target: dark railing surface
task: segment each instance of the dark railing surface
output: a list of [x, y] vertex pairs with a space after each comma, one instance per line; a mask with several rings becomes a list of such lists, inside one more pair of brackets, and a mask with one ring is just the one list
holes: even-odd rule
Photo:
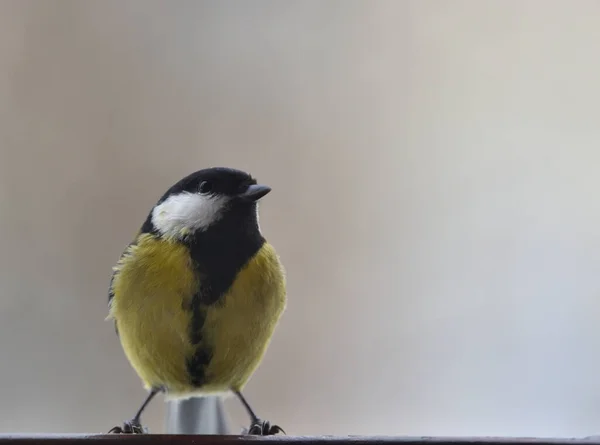
[[282, 435], [265, 437], [228, 435], [166, 435], [156, 434], [134, 435], [18, 435], [0, 435], [0, 445], [56, 445], [60, 444], [75, 445], [83, 445], [101, 442], [104, 445], [160, 445], [164, 444], [185, 445], [271, 445], [275, 443], [279, 445], [600, 445], [600, 435], [586, 438], [530, 438], [496, 437], [415, 437], [365, 436], [288, 436]]

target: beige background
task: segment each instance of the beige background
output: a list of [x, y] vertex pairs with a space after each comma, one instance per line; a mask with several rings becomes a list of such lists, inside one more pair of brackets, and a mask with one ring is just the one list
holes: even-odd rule
[[[245, 168], [275, 189], [262, 206], [261, 224], [289, 270], [289, 307], [266, 358], [246, 390], [258, 411], [294, 434], [431, 434], [582, 435], [600, 433], [600, 232], [600, 1], [536, 0], [293, 1], [138, 1], [0, 0], [0, 314], [0, 432], [102, 432], [131, 415], [145, 394], [125, 359], [110, 324], [104, 321], [110, 269], [162, 191], [186, 173], [212, 164]], [[155, 433], [163, 429], [164, 403], [153, 404], [144, 419]], [[227, 401], [235, 431], [247, 422], [238, 404]]]

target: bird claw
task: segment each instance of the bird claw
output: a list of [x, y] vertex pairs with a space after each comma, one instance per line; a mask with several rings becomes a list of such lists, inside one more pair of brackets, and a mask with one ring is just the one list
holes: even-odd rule
[[144, 427], [138, 422], [132, 420], [124, 422], [123, 426], [116, 426], [111, 429], [108, 434], [148, 434], [148, 429]]
[[271, 425], [269, 421], [264, 421], [257, 419], [250, 427], [246, 434], [251, 435], [266, 436], [271, 435], [275, 435], [279, 433], [287, 434], [282, 428], [277, 425]]

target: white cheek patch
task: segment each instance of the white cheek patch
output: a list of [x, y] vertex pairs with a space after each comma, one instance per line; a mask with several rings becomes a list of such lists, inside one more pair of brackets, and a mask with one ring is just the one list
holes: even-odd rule
[[199, 230], [205, 230], [220, 218], [228, 200], [226, 197], [221, 196], [205, 195], [190, 193], [182, 193], [168, 197], [164, 202], [154, 208], [152, 212], [152, 222], [158, 231], [164, 235], [176, 237], [184, 236], [191, 232]]
[[258, 201], [255, 205], [256, 211], [256, 221], [259, 234], [260, 233], [262, 233], [260, 228], [259, 217], [259, 206]]

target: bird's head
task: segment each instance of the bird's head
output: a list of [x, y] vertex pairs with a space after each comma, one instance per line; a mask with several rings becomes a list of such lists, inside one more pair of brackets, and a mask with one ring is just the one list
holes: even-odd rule
[[271, 191], [270, 187], [258, 184], [252, 176], [245, 172], [231, 168], [215, 167], [197, 171], [185, 177], [172, 186], [161, 198], [154, 207], [149, 216], [146, 225], [150, 225], [152, 230], [168, 238], [182, 239], [207, 230], [220, 224], [226, 224], [233, 229], [238, 228], [258, 228], [257, 202]]

